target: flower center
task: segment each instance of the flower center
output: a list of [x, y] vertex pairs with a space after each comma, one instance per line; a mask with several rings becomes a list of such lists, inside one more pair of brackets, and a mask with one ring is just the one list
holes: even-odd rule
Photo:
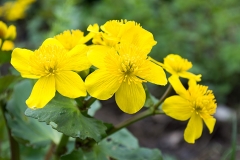
[[120, 66], [119, 70], [122, 76], [122, 80], [123, 82], [127, 82], [129, 84], [139, 82], [143, 81], [137, 77], [137, 72], [139, 72], [139, 68], [138, 66], [140, 62], [139, 59], [139, 57], [129, 56], [128, 54], [121, 56]]
[[31, 59], [30, 64], [32, 71], [35, 75], [44, 76], [48, 76], [57, 74], [60, 69], [66, 58], [66, 50], [56, 45], [44, 45], [46, 46], [41, 46], [38, 50], [34, 51], [34, 55], [29, 58]]
[[215, 112], [216, 106], [215, 101], [211, 96], [205, 95], [201, 97], [199, 97], [194, 101], [192, 105], [193, 106], [192, 108], [192, 112], [194, 112], [202, 118], [208, 118]]

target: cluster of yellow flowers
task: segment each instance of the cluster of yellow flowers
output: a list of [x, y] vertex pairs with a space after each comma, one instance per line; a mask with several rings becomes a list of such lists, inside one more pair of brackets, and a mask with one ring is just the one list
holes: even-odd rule
[[2, 17], [6, 20], [9, 21], [13, 21], [24, 18], [25, 16], [25, 12], [28, 7], [31, 3], [35, 2], [37, 0], [17, 0], [15, 1], [9, 1], [4, 3], [3, 6], [0, 6], [0, 17]]
[[4, 22], [0, 21], [0, 48], [2, 51], [6, 51], [11, 50], [14, 48], [14, 45], [13, 41], [16, 37], [16, 27], [14, 25], [10, 25], [9, 28]]
[[[185, 140], [190, 143], [194, 143], [196, 139], [201, 136], [203, 127], [203, 120], [212, 133], [216, 121], [213, 115], [216, 109], [215, 99], [212, 91], [208, 90], [206, 86], [198, 85], [197, 82], [201, 80], [201, 75], [195, 75], [187, 71], [192, 67], [192, 63], [184, 59], [177, 55], [171, 54], [164, 59], [164, 63], [158, 62], [148, 55], [153, 47], [157, 43], [154, 39], [152, 33], [144, 29], [137, 23], [133, 21], [121, 20], [122, 21], [110, 20], [100, 27], [96, 24], [88, 27], [89, 34], [85, 36], [81, 30], [68, 30], [52, 38], [46, 39], [40, 47], [34, 51], [18, 48], [14, 49], [12, 55], [11, 63], [20, 73], [23, 78], [38, 79], [33, 88], [31, 95], [26, 101], [28, 107], [34, 109], [43, 108], [55, 95], [56, 90], [64, 96], [72, 98], [89, 95], [100, 100], [106, 100], [110, 98], [115, 94], [115, 99], [117, 104], [122, 111], [131, 114], [138, 112], [143, 107], [146, 100], [146, 94], [144, 89], [142, 83], [149, 82], [159, 85], [166, 85], [168, 80], [178, 95], [172, 96], [166, 99], [162, 105], [162, 110], [168, 115], [178, 120], [186, 120], [190, 119], [184, 134]], [[88, 69], [93, 65], [96, 70], [89, 74], [86, 78], [84, 82], [77, 72]], [[178, 77], [189, 78], [189, 88], [186, 90]], [[167, 79], [164, 69], [172, 75], [167, 81]], [[86, 45], [86, 42], [92, 39], [93, 45]]]
[[[170, 83], [178, 95], [171, 96], [164, 101], [162, 105], [162, 110], [169, 116], [178, 120], [183, 121], [190, 119], [184, 133], [184, 138], [187, 142], [192, 143], [201, 136], [203, 128], [203, 120], [206, 125], [211, 133], [212, 133], [216, 120], [213, 116], [216, 110], [216, 101], [214, 96], [211, 90], [208, 90], [207, 86], [197, 84], [197, 81], [201, 81], [201, 75], [195, 75], [187, 71], [192, 67], [192, 63], [184, 59], [178, 55], [170, 54], [164, 59], [164, 63], [159, 63], [166, 71], [173, 75], [169, 79]], [[189, 79], [188, 86], [189, 86], [188, 90], [185, 89], [180, 80], [179, 77], [181, 77]]]

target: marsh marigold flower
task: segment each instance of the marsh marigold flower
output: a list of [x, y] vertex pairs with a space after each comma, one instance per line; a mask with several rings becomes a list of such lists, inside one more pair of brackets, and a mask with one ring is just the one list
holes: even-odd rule
[[119, 44], [132, 44], [136, 46], [141, 46], [142, 50], [146, 50], [146, 52], [150, 52], [150, 51], [154, 45], [156, 45], [157, 42], [153, 39], [153, 34], [148, 31], [142, 28], [139, 24], [134, 21], [120, 20], [122, 21], [114, 20], [110, 20], [100, 27], [102, 31], [100, 33], [98, 27], [93, 27], [91, 24], [88, 28], [88, 32], [89, 31], [95, 34], [94, 38], [92, 40], [94, 44], [102, 45], [108, 47], [114, 47], [118, 45]]
[[25, 12], [27, 8], [28, 8], [30, 4], [36, 1], [37, 0], [17, 0], [15, 1], [5, 2], [3, 6], [0, 7], [0, 16], [5, 18], [5, 19], [9, 21], [13, 21], [24, 18], [25, 16]]
[[94, 66], [98, 68], [86, 78], [85, 83], [88, 91], [90, 95], [101, 100], [105, 100], [110, 98], [115, 94], [116, 103], [120, 108], [123, 111], [130, 114], [134, 113], [140, 110], [143, 106], [145, 102], [146, 96], [142, 83], [148, 81], [160, 85], [165, 85], [167, 82], [166, 76], [161, 66], [159, 66], [152, 62], [148, 59], [146, 50], [142, 50], [137, 47], [133, 45], [120, 45], [116, 48], [107, 49], [103, 46], [94, 45], [88, 53], [88, 57], [90, 61]]
[[[94, 33], [90, 33], [85, 36], [84, 37], [84, 32], [83, 32], [80, 30], [68, 30], [64, 31], [65, 32], [59, 34], [54, 37], [56, 39], [66, 48], [64, 49], [70, 50], [75, 47], [75, 46], [80, 44], [84, 44], [90, 40], [92, 37], [93, 39]], [[93, 28], [98, 27], [96, 23], [94, 26], [93, 24]]]
[[201, 75], [196, 75], [190, 72], [187, 71], [192, 68], [192, 63], [187, 60], [188, 59], [184, 59], [180, 56], [175, 54], [169, 54], [168, 56], [164, 58], [164, 63], [159, 63], [166, 71], [173, 75], [177, 75], [177, 76], [189, 79], [193, 79], [197, 81], [200, 81], [201, 79]]
[[216, 110], [215, 98], [211, 90], [208, 90], [207, 86], [198, 85], [195, 80], [189, 80], [189, 86], [188, 90], [185, 89], [177, 76], [173, 76], [169, 78], [170, 85], [171, 84], [178, 95], [172, 96], [165, 100], [162, 106], [163, 111], [169, 116], [178, 120], [182, 121], [189, 120], [188, 124], [184, 132], [184, 139], [189, 143], [194, 143], [196, 139], [197, 139], [201, 136], [203, 128], [203, 121], [211, 133], [212, 133], [216, 120], [213, 116]]
[[51, 38], [45, 40], [38, 50], [32, 51], [25, 49], [18, 48], [14, 49], [12, 55], [11, 64], [20, 72], [22, 77], [26, 78], [35, 79], [39, 79], [34, 86], [30, 96], [26, 101], [28, 107], [35, 109], [44, 107], [54, 96], [56, 91], [57, 91], [64, 96], [74, 98], [87, 95], [84, 83], [80, 76], [76, 72], [84, 70], [90, 67], [91, 64], [89, 62], [86, 54], [88, 50], [88, 47], [84, 45], [78, 45], [74, 47], [71, 51], [67, 51], [61, 43], [55, 39]]
[[9, 28], [4, 22], [0, 21], [0, 39], [5, 40], [14, 40], [16, 37], [16, 27], [14, 25], [10, 25]]

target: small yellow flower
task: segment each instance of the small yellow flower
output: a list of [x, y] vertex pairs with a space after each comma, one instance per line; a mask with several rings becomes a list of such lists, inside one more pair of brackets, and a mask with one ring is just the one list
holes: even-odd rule
[[14, 46], [14, 43], [12, 41], [6, 40], [5, 40], [3, 44], [2, 44], [2, 40], [0, 38], [0, 46], [3, 45], [2, 46], [1, 50], [4, 51], [8, 51], [13, 50]]
[[160, 85], [166, 85], [167, 81], [166, 76], [161, 66], [159, 66], [152, 62], [148, 59], [146, 50], [142, 50], [137, 47], [133, 45], [120, 45], [116, 48], [108, 49], [104, 46], [98, 45], [94, 45], [88, 53], [88, 57], [91, 63], [98, 68], [86, 78], [85, 82], [87, 90], [90, 95], [101, 100], [105, 100], [111, 98], [115, 92], [116, 102], [120, 109], [125, 112], [131, 114], [135, 113], [140, 110], [143, 106], [145, 102], [146, 96], [142, 83], [148, 81]]
[[[75, 46], [80, 44], [84, 44], [90, 40], [94, 35], [94, 33], [89, 33], [88, 35], [84, 36], [84, 33], [82, 31], [78, 30], [68, 30], [64, 31], [65, 32], [59, 34], [54, 37], [56, 39], [66, 48], [64, 49], [70, 50], [75, 47]], [[94, 28], [96, 25], [95, 23]]]
[[215, 98], [211, 90], [208, 90], [207, 86], [198, 85], [195, 80], [189, 80], [189, 89], [187, 90], [185, 89], [177, 76], [171, 76], [169, 79], [170, 84], [171, 84], [178, 95], [172, 96], [165, 100], [162, 106], [163, 111], [169, 116], [178, 120], [183, 121], [190, 119], [188, 123], [187, 127], [184, 132], [184, 139], [189, 143], [195, 143], [195, 140], [201, 136], [203, 128], [203, 120], [206, 125], [211, 133], [212, 133], [216, 120], [213, 116], [216, 110], [216, 106]]
[[12, 55], [11, 64], [20, 72], [22, 77], [26, 78], [35, 79], [39, 79], [34, 86], [32, 92], [30, 96], [26, 101], [28, 107], [34, 109], [43, 107], [55, 96], [55, 92], [57, 91], [64, 96], [74, 98], [87, 95], [84, 83], [80, 76], [76, 72], [88, 69], [91, 65], [87, 58], [88, 47], [84, 45], [78, 45], [74, 47], [71, 51], [67, 51], [61, 43], [55, 39], [51, 38], [45, 40], [38, 50], [32, 51], [25, 49], [18, 48], [14, 49]]
[[16, 37], [16, 27], [14, 25], [10, 25], [8, 28], [7, 26], [4, 22], [0, 21], [0, 38], [6, 40], [14, 40]]
[[93, 39], [93, 43], [110, 47], [114, 47], [118, 45], [123, 43], [126, 44], [132, 44], [142, 49], [142, 50], [146, 50], [146, 52], [150, 52], [153, 46], [157, 43], [154, 39], [152, 33], [142, 28], [139, 24], [134, 21], [120, 20], [122, 21], [114, 20], [110, 20], [112, 21], [107, 21], [105, 24], [100, 27], [103, 32], [98, 32], [98, 28], [93, 29], [91, 25], [89, 26], [88, 31], [89, 31], [95, 34], [94, 38]]
[[188, 70], [192, 68], [192, 63], [187, 60], [188, 59], [184, 59], [180, 56], [175, 54], [170, 54], [165, 58], [164, 59], [164, 63], [159, 63], [166, 71], [173, 75], [177, 75], [177, 76], [189, 79], [193, 79], [197, 81], [200, 81], [201, 79], [201, 75], [196, 75], [192, 73], [188, 72]]
[[15, 0], [17, 1], [5, 2], [4, 5], [0, 8], [1, 14], [0, 16], [4, 17], [6, 20], [11, 21], [15, 21], [19, 19], [21, 19], [25, 17], [25, 12], [27, 8], [28, 8], [30, 4], [36, 1], [37, 0]]

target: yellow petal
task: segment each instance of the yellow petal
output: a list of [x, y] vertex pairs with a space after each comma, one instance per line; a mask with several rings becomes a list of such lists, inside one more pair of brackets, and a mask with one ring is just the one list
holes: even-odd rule
[[90, 31], [86, 36], [81, 39], [80, 43], [86, 43], [87, 42], [94, 37], [95, 34], [99, 32], [99, 28], [98, 24], [93, 24], [95, 25], [89, 25], [87, 29], [87, 31]]
[[68, 59], [62, 68], [65, 70], [81, 71], [86, 69], [90, 68], [91, 64], [87, 57], [87, 52], [89, 47], [88, 47], [85, 45], [76, 45], [72, 50], [67, 53], [68, 57]]
[[212, 133], [216, 122], [216, 119], [212, 117], [212, 118], [203, 119], [208, 128], [210, 133]]
[[64, 48], [64, 47], [57, 39], [53, 38], [49, 38], [45, 40], [42, 44], [42, 46], [45, 45], [56, 45], [62, 48]]
[[148, 66], [148, 69], [146, 70], [144, 70], [138, 74], [138, 76], [152, 83], [160, 85], [165, 85], [167, 84], [167, 80], [166, 75], [164, 71], [161, 66], [157, 65], [154, 63], [150, 61], [147, 61], [147, 64], [144, 64]]
[[180, 81], [178, 76], [174, 75], [172, 75], [169, 79], [169, 81], [172, 86], [177, 94], [178, 94], [182, 97], [186, 99], [189, 99], [189, 94], [182, 84], [181, 81]]
[[189, 79], [194, 79], [196, 81], [201, 81], [201, 77], [202, 75], [201, 74], [197, 75], [194, 74], [189, 72], [181, 72], [177, 74], [180, 75], [178, 76]]
[[4, 22], [0, 21], [0, 39], [5, 38], [7, 33], [7, 28], [8, 30], [7, 26]]
[[138, 112], [144, 105], [146, 97], [146, 96], [142, 83], [134, 83], [128, 84], [127, 82], [123, 82], [120, 87], [115, 94], [116, 103], [122, 111], [126, 113], [131, 114]]
[[72, 71], [63, 71], [58, 74], [55, 75], [56, 83], [56, 90], [61, 94], [64, 96], [71, 98], [76, 98], [82, 96], [86, 96], [87, 94], [84, 82], [83, 81], [80, 76], [76, 73]]
[[195, 140], [199, 138], [202, 134], [203, 126], [202, 118], [201, 120], [200, 116], [194, 113], [190, 119], [188, 123], [187, 127], [184, 132], [184, 138], [186, 142], [191, 143], [195, 143]]
[[110, 47], [98, 45], [94, 45], [92, 46], [91, 46], [87, 54], [88, 57], [90, 62], [96, 67], [99, 68], [103, 68], [105, 66], [105, 62], [104, 61], [107, 54], [111, 50]]
[[14, 43], [13, 42], [9, 40], [5, 40], [2, 46], [2, 51], [9, 51], [13, 49], [14, 47]]
[[162, 105], [162, 109], [166, 114], [167, 115], [175, 119], [179, 120], [184, 121], [190, 118], [192, 113], [192, 110], [191, 105], [189, 101], [179, 96], [171, 96], [164, 101]]
[[36, 109], [43, 108], [55, 95], [55, 90], [56, 92], [55, 85], [55, 81], [54, 76], [50, 76], [46, 77], [43, 77], [38, 80], [34, 86], [30, 96], [26, 101], [26, 103], [29, 108]]
[[88, 75], [88, 76], [85, 81], [85, 83], [88, 93], [92, 96], [101, 100], [105, 100], [111, 98], [113, 95], [118, 89], [121, 83], [119, 83], [118, 77], [115, 77], [110, 73], [104, 70], [100, 69], [99, 69]]
[[121, 38], [120, 42], [126, 44], [131, 44], [140, 48], [142, 49], [140, 50], [144, 50], [144, 53], [149, 54], [153, 46], [157, 44], [157, 42], [155, 41], [153, 36], [152, 33], [144, 29], [140, 26], [139, 25], [135, 25], [129, 28], [129, 25], [130, 27], [132, 22], [128, 22], [128, 24], [123, 26], [128, 28], [129, 29], [126, 29], [123, 34]]
[[16, 27], [14, 25], [10, 25], [8, 29], [6, 34], [5, 39], [9, 39], [12, 40], [16, 38]]
[[89, 25], [87, 29], [87, 31], [93, 32], [94, 33], [98, 33], [99, 32], [99, 28], [98, 24], [93, 24], [95, 25]]
[[32, 51], [25, 49], [23, 49], [17, 48], [13, 50], [12, 54], [11, 63], [15, 69], [19, 71], [22, 77], [27, 78], [34, 78], [32, 79], [40, 78], [40, 76], [35, 75], [32, 73], [31, 72], [31, 68], [29, 64], [30, 60], [30, 56], [34, 54]]

